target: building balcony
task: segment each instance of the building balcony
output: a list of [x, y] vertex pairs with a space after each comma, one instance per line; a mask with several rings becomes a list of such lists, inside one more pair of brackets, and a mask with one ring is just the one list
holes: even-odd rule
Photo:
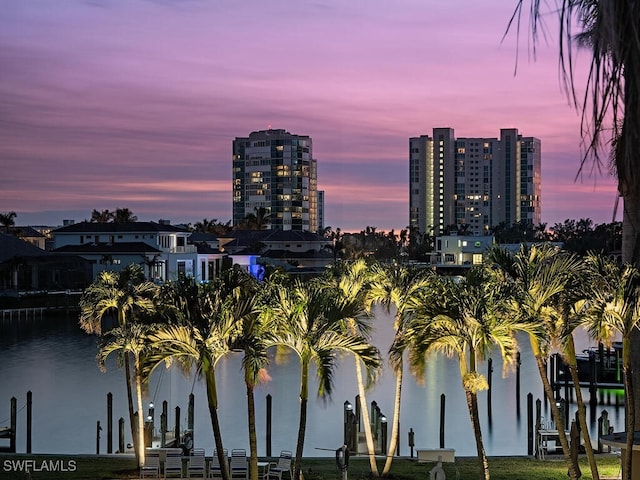
[[194, 245], [188, 245], [186, 246], [178, 246], [169, 248], [169, 253], [176, 254], [193, 253], [197, 253], [197, 247]]

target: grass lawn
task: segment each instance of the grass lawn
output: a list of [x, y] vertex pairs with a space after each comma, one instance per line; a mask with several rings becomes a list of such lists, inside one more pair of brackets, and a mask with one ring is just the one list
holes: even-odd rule
[[[32, 480], [48, 480], [55, 479], [74, 480], [131, 479], [138, 478], [138, 471], [134, 460], [131, 456], [109, 455], [111, 456], [80, 455], [76, 456], [48, 455], [0, 454], [0, 479], [21, 479], [28, 478], [25, 474], [25, 466], [30, 466]], [[566, 466], [560, 458], [541, 461], [526, 457], [490, 457], [489, 462], [492, 480], [565, 480], [567, 476]], [[395, 480], [427, 480], [434, 463], [418, 463], [415, 459], [395, 458], [389, 479]], [[332, 458], [308, 458], [303, 460], [303, 470], [306, 480], [340, 480], [341, 476]], [[443, 464], [447, 479], [455, 480], [457, 472], [461, 480], [475, 480], [480, 476], [476, 458], [457, 458], [455, 464]], [[619, 459], [612, 455], [597, 455], [601, 479], [617, 479], [619, 474]], [[370, 478], [368, 461], [365, 457], [351, 458], [347, 477], [354, 480]], [[587, 480], [592, 479], [586, 459], [582, 456], [581, 461], [582, 479]], [[379, 459], [377, 468], [382, 469], [383, 461]]]

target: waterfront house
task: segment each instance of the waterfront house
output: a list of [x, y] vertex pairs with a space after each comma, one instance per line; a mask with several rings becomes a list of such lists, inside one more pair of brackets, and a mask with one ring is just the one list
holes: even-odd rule
[[203, 282], [215, 277], [222, 268], [224, 259], [228, 255], [207, 243], [194, 245], [190, 242], [191, 232], [183, 227], [175, 226], [166, 221], [157, 222], [98, 223], [83, 222], [67, 225], [52, 231], [54, 252], [79, 255], [90, 261], [93, 266], [93, 277], [103, 270], [119, 271], [131, 263], [140, 264], [144, 269], [148, 279], [158, 282], [174, 280], [183, 275]]
[[4, 296], [16, 297], [28, 292], [78, 290], [87, 286], [92, 280], [90, 262], [76, 255], [56, 254], [42, 249], [11, 234], [0, 234], [0, 293]]

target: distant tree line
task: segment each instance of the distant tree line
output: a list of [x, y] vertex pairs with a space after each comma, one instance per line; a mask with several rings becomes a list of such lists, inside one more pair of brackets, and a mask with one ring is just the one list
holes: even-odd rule
[[[567, 219], [548, 228], [544, 222], [537, 225], [525, 222], [515, 222], [509, 227], [503, 221], [487, 232], [494, 236], [498, 245], [545, 242], [558, 242], [563, 244], [565, 250], [582, 255], [593, 252], [611, 255], [620, 251], [622, 247], [622, 222], [595, 224], [590, 218], [582, 218], [578, 220]], [[434, 249], [435, 237], [432, 230], [424, 233], [408, 227], [397, 232], [393, 229], [387, 232], [374, 226], [367, 226], [358, 233], [345, 233], [339, 228], [328, 226], [318, 233], [332, 242], [335, 259], [356, 259], [366, 257], [378, 259], [402, 259], [418, 261], [426, 261]], [[194, 232], [210, 233], [219, 236], [227, 235], [236, 230], [262, 230], [269, 226], [271, 214], [267, 208], [254, 208], [254, 213], [248, 214], [240, 224], [234, 227], [230, 219], [227, 223], [205, 218], [193, 224], [189, 223], [184, 226]], [[118, 208], [114, 211], [93, 209], [90, 222], [101, 223], [119, 223], [136, 222], [139, 218], [128, 208]], [[15, 226], [16, 212], [5, 212], [0, 214], [0, 225], [6, 234]], [[444, 234], [470, 235], [467, 225], [449, 225], [444, 230]]]

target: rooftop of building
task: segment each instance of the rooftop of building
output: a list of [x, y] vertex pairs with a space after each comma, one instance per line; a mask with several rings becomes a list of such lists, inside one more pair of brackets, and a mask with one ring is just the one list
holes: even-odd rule
[[110, 222], [106, 223], [90, 222], [85, 221], [57, 228], [52, 232], [56, 233], [85, 233], [89, 234], [123, 233], [149, 232], [156, 233], [186, 233], [189, 231], [186, 228], [173, 225], [168, 223], [144, 222], [128, 222], [118, 223]]

